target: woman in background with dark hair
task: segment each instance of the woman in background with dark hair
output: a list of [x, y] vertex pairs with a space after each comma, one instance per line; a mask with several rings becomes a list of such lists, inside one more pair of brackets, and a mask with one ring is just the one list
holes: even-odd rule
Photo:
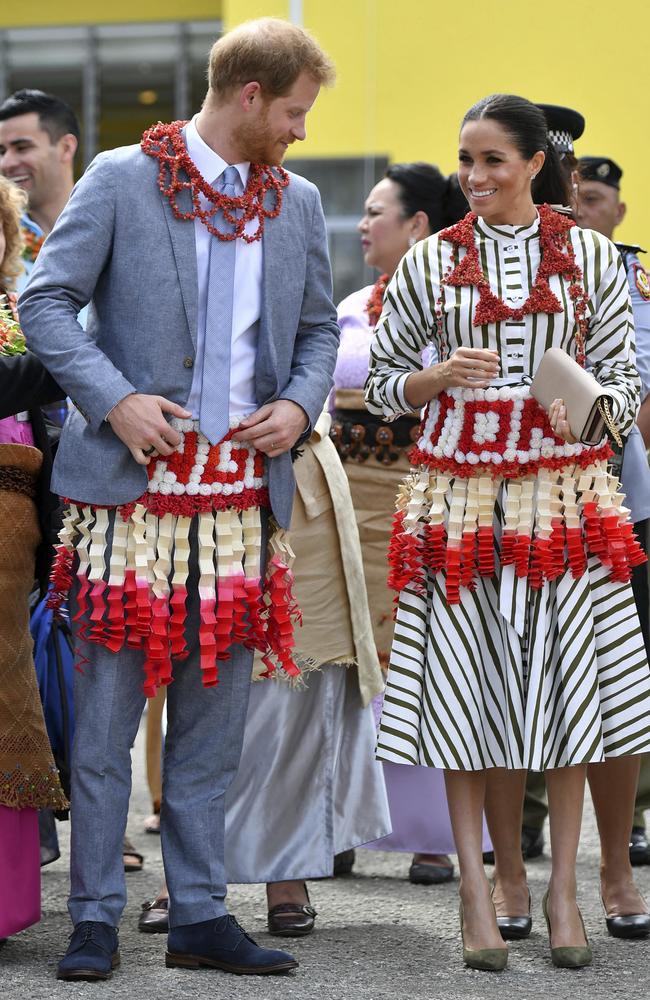
[[[333, 436], [347, 475], [360, 534], [365, 578], [376, 646], [382, 665], [386, 668], [393, 634], [393, 595], [386, 584], [386, 558], [396, 491], [409, 466], [407, 454], [415, 439], [419, 417], [413, 412], [388, 425], [367, 413], [363, 397], [373, 328], [381, 312], [384, 289], [408, 248], [462, 215], [468, 206], [461, 191], [433, 165], [421, 162], [392, 165], [368, 196], [359, 228], [365, 263], [381, 272], [377, 282], [349, 295], [338, 307], [341, 340], [335, 376]], [[383, 765], [394, 832], [369, 847], [414, 853], [409, 872], [410, 881], [422, 884], [444, 883], [453, 877], [453, 866], [448, 854], [455, 851], [447, 807], [442, 773], [425, 768], [411, 768], [392, 763]], [[336, 859], [338, 870], [350, 870], [353, 856]], [[458, 214], [449, 216], [449, 203]], [[382, 698], [375, 700], [379, 712]]]
[[[459, 180], [472, 210], [460, 223], [415, 246], [403, 259], [388, 290], [372, 349], [366, 400], [371, 411], [389, 419], [425, 406], [412, 475], [401, 489], [389, 559], [399, 599], [388, 683], [378, 743], [379, 759], [445, 768], [447, 794], [461, 872], [461, 926], [466, 964], [478, 969], [502, 970], [508, 959], [481, 859], [481, 819], [488, 783], [498, 783], [504, 806], [497, 820], [511, 828], [512, 857], [497, 859], [499, 890], [511, 873], [528, 898], [520, 860], [521, 807], [526, 769], [545, 771], [549, 797], [553, 873], [543, 902], [554, 964], [565, 967], [587, 966], [592, 960], [576, 899], [576, 863], [587, 764], [649, 750], [650, 674], [628, 576], [638, 556], [616, 481], [607, 471], [608, 439], [593, 447], [575, 442], [561, 398], [544, 411], [530, 394], [530, 381], [548, 348], [557, 346], [591, 371], [612, 401], [612, 421], [626, 434], [638, 409], [639, 376], [635, 369], [628, 289], [619, 254], [610, 241], [552, 210], [547, 203], [567, 204], [565, 178], [547, 134], [545, 115], [528, 100], [510, 95], [494, 95], [479, 102], [466, 113], [460, 132]], [[423, 367], [422, 352], [432, 343], [436, 363]]]

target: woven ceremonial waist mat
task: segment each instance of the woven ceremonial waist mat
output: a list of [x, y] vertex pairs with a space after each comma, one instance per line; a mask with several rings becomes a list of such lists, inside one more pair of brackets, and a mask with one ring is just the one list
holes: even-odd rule
[[293, 625], [300, 615], [292, 596], [291, 550], [284, 532], [278, 528], [271, 535], [265, 576], [262, 580], [262, 509], [270, 507], [265, 456], [250, 445], [233, 441], [234, 427], [219, 444], [211, 445], [194, 420], [171, 420], [182, 439], [174, 454], [150, 461], [148, 489], [138, 500], [113, 508], [68, 501], [54, 563], [49, 607], [59, 608], [77, 577], [76, 610], [79, 637], [117, 651], [125, 645], [144, 649], [145, 693], [149, 698], [172, 679], [172, 660], [188, 657], [187, 604], [191, 553], [190, 532], [196, 530], [200, 609], [198, 638], [203, 685], [209, 687], [218, 683], [217, 661], [227, 659], [233, 643], [261, 651], [269, 674], [279, 666], [292, 675], [299, 672], [292, 659]]
[[410, 448], [417, 440], [420, 423], [419, 419], [406, 416], [399, 418], [391, 423], [382, 421], [365, 410], [335, 409], [330, 435], [340, 456], [343, 461], [350, 459], [362, 463], [372, 458], [383, 464], [389, 465], [397, 461], [404, 450]]
[[413, 470], [400, 489], [389, 552], [389, 584], [398, 592], [405, 588], [425, 589], [428, 575], [443, 574], [448, 603], [459, 603], [463, 586], [474, 590], [479, 576], [493, 577], [500, 567], [513, 566], [517, 577], [527, 577], [531, 587], [537, 589], [568, 571], [576, 578], [586, 572], [588, 556], [594, 556], [610, 568], [612, 580], [629, 582], [632, 568], [647, 559], [636, 538], [617, 478], [606, 469], [611, 451], [607, 442], [594, 448], [566, 443], [554, 435], [544, 412], [530, 396], [527, 386], [483, 390], [454, 390], [441, 394], [425, 413], [422, 433], [410, 456]]

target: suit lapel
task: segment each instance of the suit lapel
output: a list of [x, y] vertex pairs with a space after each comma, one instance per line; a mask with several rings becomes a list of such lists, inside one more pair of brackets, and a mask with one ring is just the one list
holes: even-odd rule
[[198, 280], [195, 239], [195, 223], [191, 220], [180, 220], [175, 217], [168, 199], [161, 193], [165, 218], [169, 230], [181, 291], [182, 298], [190, 335], [195, 349], [197, 344], [198, 302]]
[[281, 211], [279, 218], [267, 220], [262, 240], [263, 263], [262, 268], [262, 305], [256, 369], [258, 386], [258, 401], [262, 403], [278, 392], [277, 363], [277, 347], [274, 336], [276, 325], [275, 309], [282, 299], [282, 281], [286, 279], [285, 256], [283, 252], [284, 243], [290, 235]]

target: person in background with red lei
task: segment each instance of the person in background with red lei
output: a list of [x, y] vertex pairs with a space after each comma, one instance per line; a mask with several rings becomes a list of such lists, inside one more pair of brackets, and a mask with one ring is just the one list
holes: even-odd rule
[[[506, 916], [505, 935], [525, 937], [531, 931], [530, 898], [521, 856], [521, 811], [526, 769], [545, 771], [549, 796], [553, 875], [542, 901], [554, 965], [574, 968], [590, 964], [592, 958], [576, 898], [576, 863], [587, 764], [647, 751], [650, 673], [630, 584], [631, 568], [644, 559], [607, 460], [612, 453], [606, 438], [593, 447], [574, 440], [563, 399], [555, 399], [546, 413], [531, 396], [529, 383], [548, 347], [559, 347], [590, 369], [611, 399], [612, 423], [624, 435], [633, 424], [640, 401], [629, 293], [619, 253], [610, 241], [549, 208], [566, 202], [565, 181], [541, 111], [529, 101], [512, 95], [492, 95], [468, 110], [460, 131], [459, 179], [472, 211], [460, 222], [409, 250], [388, 287], [372, 350], [366, 397], [368, 408], [388, 419], [424, 406], [420, 435], [411, 455], [413, 472], [400, 490], [389, 555], [391, 581], [399, 596], [390, 668], [378, 742], [378, 759], [444, 767], [449, 807], [459, 857], [463, 958], [471, 968], [503, 970], [508, 959], [494, 902]], [[482, 869], [481, 820], [488, 784], [505, 802], [499, 821], [511, 830], [511, 857], [498, 857], [492, 890]], [[432, 343], [435, 363], [423, 367], [422, 351]]]
[[[75, 679], [76, 727], [72, 766], [71, 918], [75, 928], [56, 975], [63, 980], [107, 980], [119, 963], [118, 926], [126, 898], [121, 852], [130, 792], [130, 754], [146, 697], [169, 685], [161, 837], [171, 907], [166, 966], [216, 968], [244, 975], [289, 971], [299, 964], [289, 954], [259, 947], [227, 912], [224, 866], [224, 801], [241, 753], [254, 648], [262, 651], [266, 669], [298, 673], [292, 658], [292, 625], [299, 613], [291, 594], [290, 550], [282, 534], [290, 519], [294, 489], [291, 450], [311, 433], [330, 389], [338, 339], [322, 210], [316, 187], [280, 167], [289, 145], [306, 137], [305, 121], [322, 85], [333, 82], [334, 66], [305, 30], [269, 17], [241, 25], [215, 42], [210, 56], [209, 87], [201, 112], [189, 122], [159, 123], [146, 131], [140, 145], [100, 154], [82, 178], [46, 241], [20, 302], [27, 342], [74, 402], [54, 463], [53, 488], [69, 500], [53, 574], [53, 605], [71, 593], [71, 617], [87, 663]], [[76, 320], [80, 307], [91, 302], [87, 330]]]
[[[394, 163], [370, 192], [358, 227], [365, 263], [381, 272], [376, 282], [349, 295], [337, 306], [341, 338], [334, 378], [332, 435], [347, 475], [361, 539], [365, 577], [376, 645], [382, 667], [387, 667], [393, 631], [393, 595], [386, 583], [386, 553], [391, 531], [391, 508], [396, 492], [409, 467], [407, 454], [416, 436], [419, 416], [408, 413], [389, 425], [367, 412], [363, 398], [372, 333], [381, 313], [386, 286], [408, 248], [467, 213], [467, 204], [454, 176], [447, 179], [431, 163]], [[408, 878], [414, 883], [431, 885], [452, 880], [454, 870], [449, 854], [455, 851], [447, 806], [442, 772], [422, 767], [412, 768], [386, 762], [384, 771], [391, 812], [392, 834], [370, 846], [379, 850], [413, 852]], [[345, 874], [354, 864], [354, 851], [338, 856], [335, 870]], [[381, 710], [381, 695], [375, 702], [376, 712]], [[423, 814], [422, 802], [428, 803]]]

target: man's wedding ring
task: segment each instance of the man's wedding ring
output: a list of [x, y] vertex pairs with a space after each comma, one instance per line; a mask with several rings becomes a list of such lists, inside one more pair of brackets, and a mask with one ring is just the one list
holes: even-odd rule
[[155, 446], [151, 445], [150, 447], [146, 449], [142, 449], [144, 456], [148, 456], [152, 455], [155, 451]]

